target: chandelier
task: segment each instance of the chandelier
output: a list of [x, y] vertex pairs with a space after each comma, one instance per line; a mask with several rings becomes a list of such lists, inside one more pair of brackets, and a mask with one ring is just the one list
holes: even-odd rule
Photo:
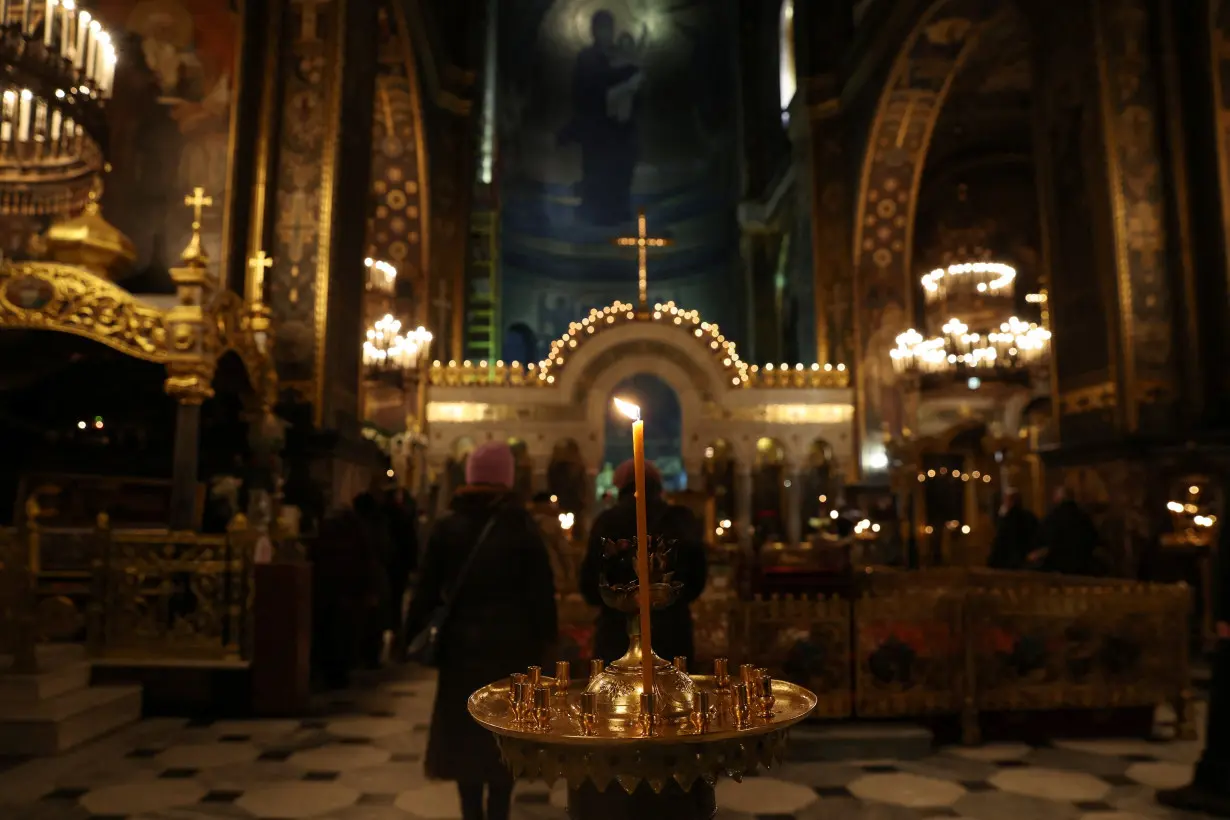
[[369, 257], [364, 260], [367, 271], [366, 284], [368, 290], [391, 296], [394, 292], [398, 271], [393, 265], [387, 262]]
[[385, 374], [400, 374], [415, 370], [426, 355], [432, 340], [432, 334], [421, 326], [403, 334], [401, 321], [390, 314], [385, 314], [368, 329], [363, 347], [363, 365], [374, 376]]
[[[912, 327], [900, 333], [890, 354], [894, 368], [898, 373], [924, 375], [942, 373], [985, 376], [1014, 372], [1027, 374], [1031, 368], [1043, 366], [1049, 358], [1051, 332], [1042, 325], [1012, 315], [1016, 272], [1011, 266], [993, 262], [970, 262], [934, 270], [920, 277], [924, 293], [926, 319], [930, 331], [927, 336]], [[1026, 301], [1031, 304], [1045, 304], [1045, 292], [1029, 295]]]
[[53, 215], [79, 211], [87, 204], [95, 176], [103, 169], [107, 138], [104, 107], [111, 94], [117, 56], [111, 37], [96, 19], [73, 0], [0, 0], [0, 215]]

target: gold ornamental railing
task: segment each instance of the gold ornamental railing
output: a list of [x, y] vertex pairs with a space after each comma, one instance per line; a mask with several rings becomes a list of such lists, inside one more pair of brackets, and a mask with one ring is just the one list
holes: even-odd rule
[[206, 535], [157, 529], [112, 529], [105, 514], [99, 515], [94, 528], [39, 527], [37, 505], [30, 502], [20, 528], [0, 530], [0, 655], [11, 655], [13, 671], [37, 672], [37, 647], [40, 642], [85, 640], [92, 656], [115, 660], [244, 662], [251, 659], [255, 551], [263, 532], [250, 528], [244, 515], [236, 516], [225, 535]]
[[[979, 570], [867, 572], [852, 598], [702, 599], [693, 604], [697, 663], [703, 665], [718, 657], [741, 657], [769, 669], [777, 677], [806, 686], [819, 696], [818, 718], [948, 715], [959, 717], [965, 742], [978, 742], [983, 714], [1007, 711], [1134, 708], [1169, 703], [1175, 707], [1182, 737], [1193, 737], [1187, 631], [1191, 594], [1186, 586]], [[561, 622], [567, 634], [582, 635], [594, 611], [572, 602], [561, 608]]]
[[96, 560], [88, 643], [93, 656], [107, 658], [219, 661], [246, 661], [251, 659], [255, 547], [262, 534], [249, 528], [245, 516], [237, 515], [224, 535], [204, 535], [188, 532], [177, 532], [109, 529], [105, 520], [100, 522], [100, 553]]

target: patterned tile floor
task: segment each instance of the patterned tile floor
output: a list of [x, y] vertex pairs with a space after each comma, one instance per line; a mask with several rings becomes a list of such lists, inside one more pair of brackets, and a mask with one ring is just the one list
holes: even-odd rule
[[[67, 755], [22, 763], [0, 771], [0, 820], [228, 820], [320, 818], [327, 820], [450, 820], [460, 815], [452, 784], [430, 782], [421, 774], [434, 682], [422, 673], [403, 672], [320, 702], [314, 716], [304, 720], [204, 721], [150, 719]], [[718, 786], [719, 820], [913, 820], [930, 817], [966, 817], [975, 820], [1161, 820], [1182, 816], [1153, 802], [1154, 789], [1186, 783], [1200, 743], [1110, 740], [1061, 742], [1045, 748], [1008, 744], [970, 748], [943, 748], [923, 760], [792, 763], [739, 784], [725, 781]], [[515, 797], [515, 820], [562, 820], [564, 792], [524, 784]]]

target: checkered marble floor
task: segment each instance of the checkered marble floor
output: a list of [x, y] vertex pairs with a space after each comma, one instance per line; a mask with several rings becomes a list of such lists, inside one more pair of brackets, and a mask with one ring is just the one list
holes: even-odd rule
[[[0, 771], [0, 820], [229, 820], [321, 818], [325, 820], [450, 820], [460, 815], [453, 785], [425, 780], [421, 767], [435, 682], [425, 674], [406, 671], [367, 681], [355, 691], [322, 699], [307, 720], [201, 721], [150, 719], [68, 755], [23, 763]], [[718, 787], [719, 820], [913, 820], [930, 817], [964, 817], [980, 820], [1155, 820], [1182, 816], [1154, 803], [1153, 790], [1187, 783], [1200, 743], [1110, 740], [1061, 742], [1042, 748], [1011, 744], [940, 749], [924, 760], [791, 763], [738, 784], [724, 780]], [[528, 784], [517, 787], [515, 820], [562, 820], [565, 816], [563, 790]]]

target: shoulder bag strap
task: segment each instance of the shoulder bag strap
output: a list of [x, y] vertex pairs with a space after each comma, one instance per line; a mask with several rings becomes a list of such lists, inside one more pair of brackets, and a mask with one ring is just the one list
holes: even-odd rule
[[500, 515], [499, 510], [493, 512], [482, 529], [473, 547], [463, 563], [461, 568], [451, 587], [450, 591], [443, 596], [445, 604], [450, 604], [462, 586], [478, 552], [494, 527], [497, 519]]

